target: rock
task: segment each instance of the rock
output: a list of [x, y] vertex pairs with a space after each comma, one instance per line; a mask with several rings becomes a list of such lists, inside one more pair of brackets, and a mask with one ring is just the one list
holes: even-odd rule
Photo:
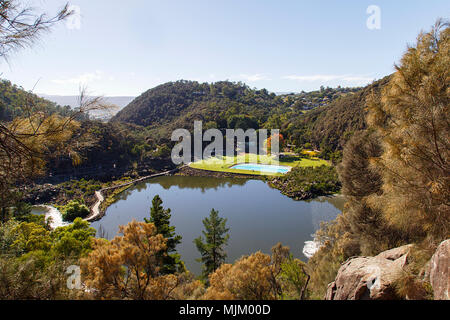
[[450, 239], [442, 242], [432, 257], [430, 263], [430, 282], [432, 286], [434, 293], [434, 300], [450, 300], [450, 295], [449, 291], [450, 283]]
[[335, 281], [329, 284], [325, 299], [328, 300], [388, 300], [397, 298], [393, 285], [395, 281], [401, 273], [403, 268], [407, 263], [407, 257], [412, 245], [408, 245], [383, 252], [374, 257], [360, 257], [354, 258], [343, 264], [339, 270]]

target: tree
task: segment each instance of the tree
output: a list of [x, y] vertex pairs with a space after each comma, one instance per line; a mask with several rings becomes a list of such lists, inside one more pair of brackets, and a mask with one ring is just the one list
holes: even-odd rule
[[[79, 115], [95, 109], [106, 109], [100, 98], [88, 99], [83, 89], [80, 98], [80, 106], [67, 117], [49, 113], [46, 105], [41, 103], [31, 95], [26, 95], [19, 108], [18, 116], [9, 122], [0, 121], [0, 205], [2, 217], [6, 215], [7, 208], [14, 207], [20, 198], [17, 186], [26, 182], [30, 179], [45, 172], [45, 165], [48, 158], [63, 154], [70, 155], [74, 163], [78, 163], [80, 159], [77, 155], [75, 146], [67, 142], [79, 126], [76, 120]], [[19, 1], [14, 0], [0, 1], [0, 59], [7, 60], [14, 51], [32, 45], [44, 31], [48, 31], [55, 24], [62, 21], [72, 14], [67, 5], [52, 18], [47, 18], [45, 14], [37, 14], [33, 8], [22, 5]]]
[[16, 227], [13, 231], [17, 236], [12, 246], [16, 252], [21, 253], [26, 253], [39, 250], [44, 251], [49, 251], [52, 245], [51, 241], [50, 232], [40, 225], [33, 223], [29, 223], [23, 222]]
[[203, 277], [207, 278], [209, 274], [216, 271], [224, 262], [227, 256], [224, 250], [224, 246], [227, 244], [229, 239], [228, 228], [226, 228], [226, 218], [220, 218], [217, 210], [211, 209], [210, 216], [202, 220], [205, 230], [201, 232], [204, 234], [205, 241], [201, 236], [195, 239], [194, 242], [202, 257], [196, 260], [203, 263]]
[[67, 4], [52, 18], [48, 18], [45, 14], [38, 14], [30, 7], [24, 7], [16, 0], [0, 1], [0, 58], [6, 59], [13, 52], [18, 49], [32, 45], [43, 32], [48, 31], [50, 27], [56, 23], [65, 19], [72, 14]]
[[156, 233], [162, 235], [166, 240], [166, 250], [162, 251], [160, 254], [163, 261], [163, 267], [162, 272], [166, 274], [174, 273], [178, 271], [184, 271], [184, 264], [180, 259], [180, 255], [176, 253], [176, 246], [181, 243], [182, 236], [175, 234], [175, 226], [170, 226], [171, 210], [169, 209], [164, 209], [162, 205], [163, 202], [157, 194], [152, 201], [152, 206], [150, 212], [150, 219], [144, 218], [145, 222], [154, 224], [156, 228]]
[[[269, 154], [271, 154], [272, 140], [272, 139], [277, 137], [277, 135], [273, 134], [265, 141], [268, 155]], [[285, 141], [283, 136], [282, 134], [278, 134], [278, 143], [279, 151], [280, 153], [283, 149], [285, 145]]]
[[101, 299], [123, 299], [146, 300], [162, 300], [171, 299], [173, 292], [180, 284], [180, 276], [162, 274], [160, 255], [167, 250], [166, 245], [167, 240], [162, 235], [157, 233], [157, 227], [152, 223], [133, 221], [126, 226], [120, 226], [122, 236], [118, 236], [112, 240], [98, 239], [93, 239], [93, 250], [88, 257], [81, 260], [82, 270], [85, 276], [84, 281], [94, 298]]
[[78, 258], [81, 256], [87, 255], [92, 249], [92, 240], [96, 233], [96, 230], [90, 226], [89, 222], [85, 221], [80, 218], [76, 218], [72, 224], [64, 227], [60, 227], [51, 232], [52, 246], [52, 254], [67, 257], [72, 256]]
[[20, 258], [16, 258], [6, 255], [0, 255], [0, 300], [54, 300], [77, 299], [78, 290], [70, 290], [67, 285], [67, 274], [65, 273], [68, 267], [75, 262], [69, 261], [59, 261], [45, 268], [42, 267], [41, 258], [37, 258], [36, 255], [27, 255]]
[[73, 200], [66, 205], [62, 211], [62, 215], [65, 221], [74, 221], [76, 218], [81, 217], [79, 218], [84, 218], [89, 215], [90, 211], [88, 207], [86, 205], [82, 204], [79, 201]]
[[271, 256], [260, 252], [255, 253], [249, 256], [245, 256], [238, 260], [234, 265], [228, 264], [224, 264], [218, 268], [215, 272], [210, 275], [210, 286], [202, 298], [214, 300], [273, 300], [283, 298], [292, 298], [301, 299], [302, 293], [306, 290], [307, 280], [307, 276], [304, 272], [302, 262], [292, 258], [288, 247], [284, 247], [280, 243], [273, 247]]
[[448, 238], [450, 222], [448, 203], [450, 195], [449, 164], [450, 146], [448, 138], [450, 134], [449, 118], [450, 42], [450, 29], [448, 23], [438, 21], [430, 33], [420, 33], [416, 45], [408, 48], [383, 91], [373, 87], [372, 94], [367, 95], [368, 114], [367, 121], [369, 127], [366, 132], [358, 132], [348, 141], [339, 171], [343, 186], [343, 192], [348, 201], [343, 212], [334, 222], [323, 225], [316, 235], [323, 247], [308, 261], [311, 271], [311, 285], [316, 296], [323, 296], [329, 283], [334, 280], [341, 263], [355, 255], [376, 255], [382, 251], [406, 244], [416, 243], [422, 263], [418, 263], [413, 279], [406, 279], [413, 287], [420, 282], [423, 290], [428, 285], [420, 274], [440, 241]]
[[450, 116], [450, 29], [448, 21], [439, 20], [429, 33], [420, 33], [416, 45], [408, 48], [396, 70], [391, 81], [383, 93], [381, 99], [374, 98], [369, 100], [369, 111], [368, 120], [370, 125], [377, 130], [382, 139], [383, 154], [376, 161], [383, 178], [383, 195], [376, 203], [377, 208], [381, 210], [388, 221], [412, 240], [418, 240], [427, 237], [438, 243], [448, 237], [450, 222], [449, 206], [450, 190], [450, 140]]

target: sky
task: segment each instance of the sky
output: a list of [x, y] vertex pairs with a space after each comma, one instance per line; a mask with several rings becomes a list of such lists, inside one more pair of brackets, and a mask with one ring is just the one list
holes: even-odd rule
[[[419, 0], [369, 0], [314, 0], [160, 0], [75, 0], [69, 2], [76, 14], [47, 33], [30, 49], [24, 49], [14, 54], [8, 62], [0, 61], [0, 76], [35, 93], [54, 95], [78, 95], [80, 86], [85, 86], [91, 94], [109, 96], [135, 96], [162, 83], [183, 79], [210, 82], [225, 80], [244, 82], [253, 88], [265, 88], [272, 92], [295, 92], [316, 90], [321, 86], [362, 86], [391, 73], [409, 44], [414, 44], [419, 31], [430, 29], [438, 17], [449, 18], [450, 0]], [[67, 2], [60, 0], [24, 0], [38, 11], [53, 14]]]

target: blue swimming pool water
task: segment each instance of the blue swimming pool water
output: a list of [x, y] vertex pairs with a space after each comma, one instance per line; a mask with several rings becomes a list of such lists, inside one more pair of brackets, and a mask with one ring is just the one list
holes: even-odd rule
[[273, 165], [257, 164], [248, 163], [244, 164], [240, 164], [232, 166], [231, 169], [237, 169], [242, 170], [255, 171], [273, 173], [280, 173], [284, 174], [288, 172], [289, 172], [290, 168], [285, 166]]

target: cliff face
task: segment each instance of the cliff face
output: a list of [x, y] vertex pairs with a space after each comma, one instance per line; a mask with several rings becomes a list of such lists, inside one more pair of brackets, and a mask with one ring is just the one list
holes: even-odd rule
[[[329, 284], [325, 300], [380, 300], [403, 299], [418, 299], [418, 297], [398, 297], [394, 288], [394, 284], [400, 277], [404, 268], [409, 264], [408, 258], [412, 245], [408, 245], [386, 251], [374, 257], [357, 257], [349, 260], [341, 266], [336, 277], [335, 281]], [[450, 272], [450, 239], [442, 242], [427, 265], [423, 281], [429, 282], [433, 289], [435, 300], [449, 300]]]

